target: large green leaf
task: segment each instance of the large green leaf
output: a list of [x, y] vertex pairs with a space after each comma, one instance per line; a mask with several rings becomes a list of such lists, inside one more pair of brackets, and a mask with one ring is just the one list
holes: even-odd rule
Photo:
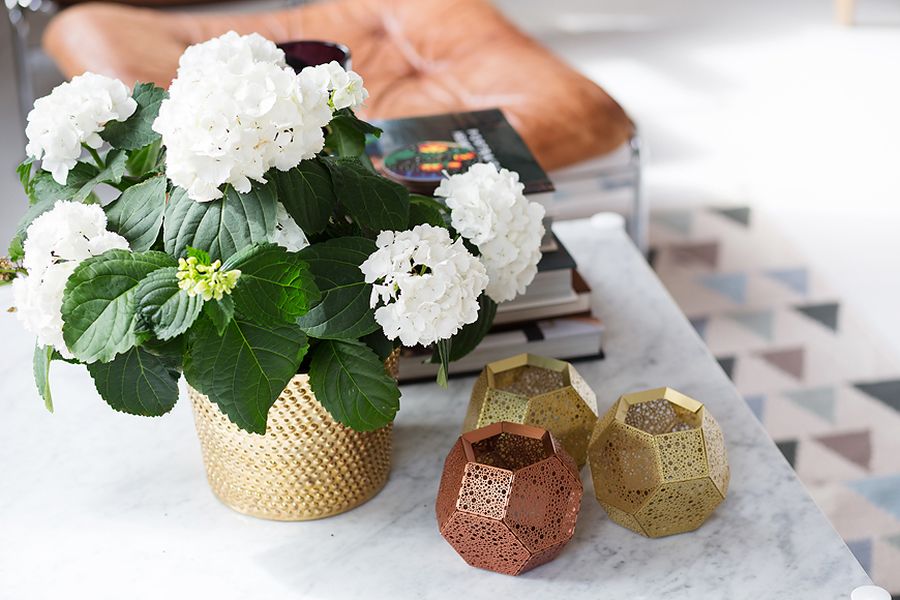
[[219, 335], [223, 335], [225, 330], [233, 318], [235, 313], [235, 307], [233, 299], [230, 295], [226, 295], [220, 300], [211, 300], [203, 303], [203, 312], [213, 323]]
[[49, 373], [50, 365], [54, 352], [53, 346], [48, 346], [42, 347], [36, 344], [33, 357], [33, 370], [36, 386], [47, 410], [53, 413], [53, 404], [49, 381]]
[[229, 258], [222, 267], [224, 271], [239, 269], [241, 274], [231, 294], [238, 313], [258, 323], [265, 324], [293, 323], [308, 311], [310, 306], [321, 298], [319, 291], [307, 265], [297, 253], [291, 252], [275, 244], [268, 243], [261, 245], [248, 247]]
[[409, 194], [403, 186], [371, 172], [356, 158], [343, 159], [331, 159], [326, 162], [332, 177], [336, 194], [340, 202], [357, 224], [374, 231], [389, 230], [401, 230], [406, 228], [409, 217]]
[[372, 287], [366, 283], [359, 267], [376, 249], [374, 241], [359, 237], [343, 237], [312, 245], [300, 251], [299, 255], [307, 262], [322, 295], [322, 301], [298, 320], [298, 324], [312, 337], [323, 339], [356, 339], [379, 329], [369, 305]]
[[171, 411], [178, 399], [178, 380], [181, 374], [166, 358], [149, 352], [140, 347], [133, 347], [110, 362], [89, 364], [88, 368], [100, 396], [115, 410], [131, 414], [145, 416], [159, 416]]
[[269, 409], [297, 370], [308, 348], [307, 336], [296, 325], [262, 326], [236, 318], [230, 321], [221, 337], [210, 319], [201, 318], [191, 330], [190, 348], [183, 369], [188, 382], [211, 399], [237, 425], [247, 431], [264, 434]]
[[162, 155], [161, 137], [139, 149], [130, 152], [126, 164], [126, 169], [129, 174], [136, 177], [142, 177], [151, 172], [160, 170], [160, 159]]
[[366, 142], [366, 133], [356, 125], [357, 119], [344, 115], [335, 115], [328, 126], [329, 130], [325, 140], [327, 148], [336, 155], [342, 157], [357, 157], [364, 153]]
[[163, 235], [166, 252], [178, 257], [183, 256], [189, 246], [205, 250], [215, 259], [224, 260], [253, 243], [265, 243], [274, 229], [276, 220], [276, 197], [271, 185], [255, 185], [248, 194], [240, 194], [230, 186], [226, 186], [225, 197], [209, 202], [198, 202], [191, 200], [183, 189], [175, 188], [170, 197], [164, 218]]
[[354, 340], [323, 340], [313, 349], [310, 367], [310, 384], [317, 399], [338, 422], [359, 431], [370, 431], [384, 426], [392, 421], [399, 407], [400, 392], [395, 380], [385, 373], [384, 364], [374, 352], [362, 342]]
[[328, 170], [316, 159], [302, 161], [299, 165], [285, 172], [272, 170], [265, 176], [276, 185], [278, 199], [304, 232], [308, 235], [319, 233], [325, 228], [335, 208], [336, 202], [333, 186]]
[[157, 269], [174, 266], [176, 261], [162, 252], [133, 253], [116, 249], [88, 259], [79, 264], [67, 282], [62, 306], [63, 338], [70, 351], [82, 362], [89, 363], [97, 361], [106, 362], [135, 345], [137, 341], [135, 334], [135, 290], [142, 279]]
[[97, 176], [100, 171], [95, 165], [84, 162], [79, 162], [69, 171], [65, 185], [58, 184], [49, 172], [40, 170], [34, 174], [31, 182], [33, 194], [32, 203], [41, 201], [53, 203], [57, 200], [71, 200], [77, 193]]
[[[119, 150], [113, 149], [106, 155], [104, 168], [80, 186], [71, 197], [71, 200], [79, 202], [85, 201], [93, 191], [96, 186], [102, 183], [116, 184], [120, 183], [126, 169], [126, 156], [125, 152]], [[73, 183], [67, 179], [66, 188], [73, 187]], [[72, 173], [71, 171], [68, 178], [72, 179]]]
[[166, 207], [166, 195], [167, 181], [165, 175], [158, 175], [126, 189], [106, 210], [110, 230], [117, 232], [128, 240], [130, 248], [135, 251], [149, 250], [156, 240], [162, 225], [164, 212]]
[[136, 82], [133, 88], [132, 95], [137, 104], [137, 110], [124, 122], [114, 121], [108, 122], [100, 136], [115, 148], [127, 150], [133, 150], [141, 148], [157, 140], [161, 136], [152, 129], [152, 124], [158, 114], [161, 102], [166, 98], [167, 92], [151, 83], [144, 83]]
[[201, 296], [190, 296], [178, 287], [177, 267], [165, 267], [148, 274], [135, 288], [135, 302], [139, 319], [148, 325], [159, 340], [168, 340], [185, 332], [194, 322], [201, 312], [204, 302]]

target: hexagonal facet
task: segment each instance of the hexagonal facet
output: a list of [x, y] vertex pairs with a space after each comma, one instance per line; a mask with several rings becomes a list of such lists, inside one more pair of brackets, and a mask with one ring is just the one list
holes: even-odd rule
[[587, 445], [596, 420], [596, 398], [590, 388], [569, 363], [528, 354], [524, 354], [488, 364], [474, 386], [463, 430], [468, 431], [501, 421], [525, 424], [547, 429], [560, 441], [579, 466], [586, 460]]
[[729, 471], [723, 435], [717, 423], [702, 404], [669, 388], [658, 388], [621, 397], [597, 423], [588, 446], [588, 458], [597, 499], [614, 522], [649, 537], [659, 537], [693, 530], [700, 526], [726, 496], [729, 477]]
[[441, 534], [469, 565], [514, 575], [554, 559], [573, 535], [583, 489], [574, 461], [548, 431], [541, 428], [506, 422], [500, 422], [461, 435], [446, 459], [436, 503], [436, 514]]

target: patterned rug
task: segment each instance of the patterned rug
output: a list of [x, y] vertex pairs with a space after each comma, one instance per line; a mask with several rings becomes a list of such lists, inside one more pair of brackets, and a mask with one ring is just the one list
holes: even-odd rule
[[811, 262], [793, 249], [774, 223], [768, 223], [745, 206], [656, 212], [651, 217], [652, 262], [659, 276], [813, 496], [874, 581], [900, 597], [900, 360], [883, 351], [877, 332], [868, 331], [816, 273]]

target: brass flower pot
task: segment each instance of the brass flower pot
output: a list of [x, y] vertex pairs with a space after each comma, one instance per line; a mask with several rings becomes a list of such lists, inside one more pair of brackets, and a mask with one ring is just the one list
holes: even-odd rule
[[[392, 425], [370, 432], [357, 432], [335, 421], [314, 397], [307, 374], [298, 374], [293, 377], [268, 413], [266, 433], [262, 435], [243, 431], [234, 424], [204, 395], [188, 387], [209, 484], [216, 496], [226, 505], [239, 512], [261, 518], [288, 521], [312, 520], [340, 514], [359, 506], [375, 496], [386, 485], [391, 465]], [[396, 377], [397, 356], [396, 351], [385, 363], [386, 372]]]

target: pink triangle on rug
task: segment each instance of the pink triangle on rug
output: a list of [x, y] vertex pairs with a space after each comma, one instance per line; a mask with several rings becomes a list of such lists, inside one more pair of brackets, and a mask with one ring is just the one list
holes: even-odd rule
[[765, 352], [759, 354], [766, 362], [798, 379], [802, 379], [804, 374], [804, 357], [805, 353], [802, 347], [789, 349]]
[[847, 433], [833, 434], [815, 437], [813, 439], [848, 460], [868, 470], [870, 463], [872, 450], [871, 445], [870, 430], [859, 431]]

